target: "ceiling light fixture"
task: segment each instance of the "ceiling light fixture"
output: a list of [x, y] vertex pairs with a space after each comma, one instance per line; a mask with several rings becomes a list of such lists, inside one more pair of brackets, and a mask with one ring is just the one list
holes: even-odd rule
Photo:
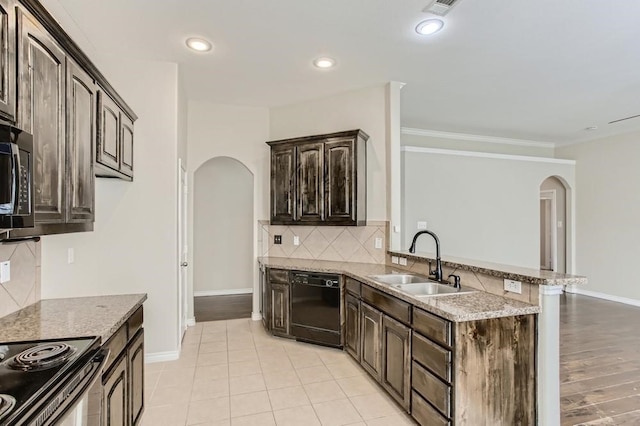
[[328, 57], [320, 57], [322, 58], [318, 58], [313, 61], [314, 66], [321, 69], [326, 69], [333, 68], [337, 62], [333, 59]]
[[191, 49], [198, 52], [206, 52], [212, 50], [212, 44], [208, 41], [204, 39], [200, 38], [188, 38], [186, 41], [186, 45]]
[[430, 35], [435, 33], [439, 31], [443, 28], [444, 24], [443, 20], [437, 19], [429, 19], [421, 22], [416, 26], [416, 32], [421, 35]]

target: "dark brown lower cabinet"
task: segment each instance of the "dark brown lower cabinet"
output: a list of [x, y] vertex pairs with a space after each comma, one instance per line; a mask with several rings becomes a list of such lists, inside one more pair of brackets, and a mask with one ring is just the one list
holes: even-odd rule
[[140, 329], [132, 341], [129, 346], [127, 357], [128, 361], [129, 387], [129, 401], [130, 425], [134, 426], [140, 423], [144, 407], [144, 330]]
[[271, 327], [273, 334], [289, 335], [289, 286], [284, 284], [271, 284], [271, 291], [270, 293], [272, 322]]
[[382, 318], [382, 313], [376, 309], [361, 301], [361, 366], [379, 381], [381, 377], [381, 340]]
[[355, 359], [359, 362], [361, 361], [361, 350], [360, 327], [360, 300], [352, 295], [348, 293], [345, 296], [345, 331], [344, 346], [347, 352]]
[[128, 389], [127, 366], [127, 357], [125, 351], [114, 363], [106, 377], [103, 381], [103, 405], [102, 403], [103, 418], [102, 425], [107, 426], [124, 426], [128, 425]]
[[394, 399], [404, 408], [408, 410], [410, 406], [411, 372], [411, 329], [403, 324], [383, 314], [382, 323], [382, 355], [381, 384]]

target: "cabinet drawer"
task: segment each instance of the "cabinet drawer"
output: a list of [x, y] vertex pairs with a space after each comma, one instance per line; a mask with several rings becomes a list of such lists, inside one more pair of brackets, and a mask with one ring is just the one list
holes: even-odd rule
[[345, 286], [346, 290], [354, 295], [359, 298], [361, 294], [361, 284], [360, 282], [346, 276], [345, 281]]
[[437, 342], [450, 347], [451, 345], [451, 322], [419, 309], [413, 309], [413, 329], [427, 336], [431, 339]]
[[411, 415], [417, 420], [420, 425], [439, 426], [450, 426], [451, 424], [449, 420], [444, 417], [427, 402], [416, 392], [412, 391], [411, 397], [412, 403]]
[[410, 325], [411, 315], [411, 305], [392, 296], [385, 294], [366, 285], [361, 285], [361, 295], [363, 300], [390, 316], [407, 325]]
[[412, 351], [413, 359], [417, 361], [426, 367], [442, 379], [450, 383], [451, 381], [451, 353], [449, 350], [445, 349], [416, 333], [414, 333], [412, 341], [413, 349]]
[[127, 321], [128, 332], [128, 336], [132, 338], [136, 334], [138, 330], [142, 328], [143, 322], [143, 309], [141, 305]]
[[289, 271], [285, 270], [273, 269], [269, 269], [269, 281], [272, 283], [289, 284]]
[[105, 373], [109, 369], [113, 362], [124, 349], [126, 346], [128, 338], [127, 337], [127, 324], [123, 324], [116, 333], [111, 336], [111, 338], [102, 346], [110, 350], [110, 353], [104, 368]]
[[436, 408], [447, 417], [451, 417], [451, 386], [444, 383], [413, 360], [412, 367], [412, 388], [423, 396]]

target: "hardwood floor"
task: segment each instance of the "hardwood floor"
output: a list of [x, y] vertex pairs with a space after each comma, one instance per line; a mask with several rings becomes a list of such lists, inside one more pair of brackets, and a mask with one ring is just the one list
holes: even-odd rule
[[194, 311], [196, 322], [214, 321], [247, 318], [251, 318], [252, 306], [252, 294], [241, 294], [241, 295], [207, 296], [194, 297]]
[[561, 298], [560, 325], [560, 366], [562, 425], [586, 424], [591, 425], [640, 425], [640, 308], [627, 305], [579, 295], [566, 294]]

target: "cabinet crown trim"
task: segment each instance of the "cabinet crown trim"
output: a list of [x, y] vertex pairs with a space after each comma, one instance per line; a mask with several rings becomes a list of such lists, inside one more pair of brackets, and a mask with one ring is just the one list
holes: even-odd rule
[[366, 141], [369, 139], [369, 135], [361, 129], [356, 129], [354, 130], [344, 131], [332, 133], [315, 135], [291, 138], [277, 140], [267, 141], [266, 143], [271, 146], [293, 142], [299, 143], [308, 141], [310, 142], [319, 140], [324, 139], [332, 138], [355, 137], [359, 137]]

